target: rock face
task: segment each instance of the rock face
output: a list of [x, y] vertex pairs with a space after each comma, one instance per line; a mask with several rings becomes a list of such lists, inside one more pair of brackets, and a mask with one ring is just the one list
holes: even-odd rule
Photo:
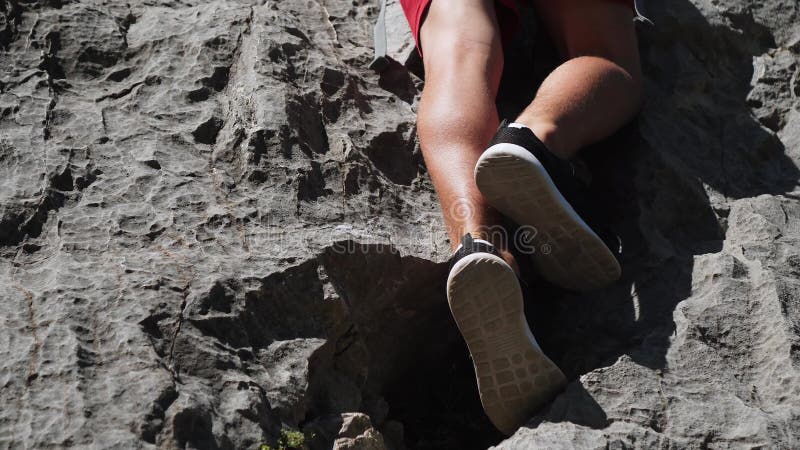
[[[443, 287], [448, 249], [436, 200], [416, 143], [414, 114], [423, 82], [398, 4], [389, 2], [389, 46], [396, 61], [381, 75], [371, 72], [372, 26], [379, 2], [311, 1], [147, 1], [0, 0], [0, 349], [0, 448], [215, 448], [277, 447], [288, 431], [300, 430], [308, 448], [376, 449], [425, 448], [651, 448], [800, 448], [800, 23], [796, 1], [654, 1], [645, 12], [655, 25], [639, 26], [648, 100], [638, 122], [586, 153], [598, 196], [623, 236], [627, 250], [623, 280], [604, 291], [580, 296], [558, 292], [529, 276], [529, 318], [545, 349], [573, 380], [564, 393], [515, 435], [504, 440], [482, 415], [466, 350], [448, 314]], [[498, 106], [506, 117], [520, 110], [553, 62], [552, 50], [532, 20], [509, 54]]]

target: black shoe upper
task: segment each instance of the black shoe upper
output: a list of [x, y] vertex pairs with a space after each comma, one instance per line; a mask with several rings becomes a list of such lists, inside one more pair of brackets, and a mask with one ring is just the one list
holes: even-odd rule
[[577, 176], [573, 164], [569, 161], [560, 158], [552, 153], [540, 139], [527, 127], [520, 128], [507, 126], [507, 122], [504, 120], [491, 142], [490, 146], [500, 143], [509, 143], [521, 146], [530, 152], [540, 161], [559, 191], [583, 220], [603, 241], [612, 253], [619, 259], [622, 249], [621, 239], [605, 223], [603, 215], [596, 204], [592, 202], [589, 193], [589, 186]]
[[450, 269], [461, 259], [468, 255], [475, 253], [489, 253], [499, 257], [500, 256], [495, 246], [484, 242], [477, 241], [468, 233], [462, 237], [460, 246], [450, 259]]

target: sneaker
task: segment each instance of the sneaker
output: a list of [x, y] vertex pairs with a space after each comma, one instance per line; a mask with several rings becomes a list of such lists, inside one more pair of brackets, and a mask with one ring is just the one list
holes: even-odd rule
[[490, 146], [479, 158], [474, 173], [476, 184], [482, 194], [491, 205], [521, 226], [533, 227], [527, 238], [531, 239], [533, 263], [540, 274], [547, 280], [563, 288], [576, 291], [589, 291], [609, 285], [621, 277], [621, 268], [618, 260], [621, 250], [619, 238], [596, 222], [597, 215], [587, 197], [588, 188], [576, 175], [572, 164], [553, 155], [529, 128], [501, 126]]
[[528, 325], [524, 314], [522, 292], [514, 271], [498, 254], [494, 246], [485, 241], [475, 240], [467, 233], [453, 258], [447, 284], [447, 297], [452, 314], [469, 349], [474, 366], [481, 402], [488, 417], [497, 429], [509, 436], [527, 422], [540, 408], [551, 400], [566, 384], [566, 378], [559, 368], [542, 352]]

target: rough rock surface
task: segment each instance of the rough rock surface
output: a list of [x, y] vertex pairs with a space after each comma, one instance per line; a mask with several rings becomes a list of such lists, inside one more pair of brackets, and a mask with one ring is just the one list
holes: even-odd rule
[[[278, 442], [283, 430], [302, 430], [309, 448], [630, 448], [799, 448], [800, 437], [800, 6], [791, 0], [677, 0], [650, 3], [646, 12], [655, 25], [639, 27], [647, 85], [647, 104], [638, 122], [586, 154], [598, 195], [627, 242], [623, 281], [601, 292], [580, 296], [562, 293], [529, 279], [529, 316], [545, 349], [574, 381], [546, 410], [505, 441], [481, 414], [467, 353], [448, 315], [443, 290], [447, 249], [436, 200], [416, 143], [414, 113], [423, 81], [396, 1], [389, 8], [390, 49], [397, 62], [380, 76], [368, 70], [377, 1], [216, 1], [0, 0], [0, 349], [0, 448], [249, 448]], [[550, 47], [532, 21], [509, 55], [498, 107], [507, 117], [520, 109], [554, 61]]]

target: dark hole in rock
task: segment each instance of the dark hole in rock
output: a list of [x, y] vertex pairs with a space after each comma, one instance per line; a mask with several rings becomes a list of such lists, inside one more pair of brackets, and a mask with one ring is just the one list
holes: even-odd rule
[[303, 201], [313, 201], [323, 196], [330, 194], [332, 190], [326, 187], [326, 183], [325, 178], [322, 172], [320, 163], [312, 160], [310, 170], [305, 170], [301, 171], [297, 178], [298, 184], [297, 199]]
[[159, 326], [159, 321], [169, 318], [169, 313], [161, 313], [153, 314], [140, 321], [139, 324], [146, 333], [150, 336], [157, 339], [163, 338], [163, 334], [161, 329]]
[[371, 141], [365, 152], [377, 169], [393, 182], [402, 185], [409, 185], [416, 178], [421, 167], [420, 157], [415, 151], [416, 144], [414, 134], [410, 133], [407, 124], [402, 124], [397, 130], [381, 133]]
[[18, 2], [13, 1], [11, 2], [4, 2], [2, 8], [0, 8], [0, 13], [3, 17], [0, 22], [3, 26], [0, 29], [0, 47], [7, 48], [12, 41], [14, 40], [18, 33], [18, 27], [22, 20], [22, 9], [18, 3]]
[[105, 50], [92, 47], [85, 47], [77, 57], [77, 61], [80, 63], [92, 63], [97, 64], [103, 67], [111, 67], [116, 63], [120, 55], [115, 52], [110, 52]]
[[99, 176], [103, 173], [100, 169], [94, 168], [86, 171], [84, 175], [75, 177], [75, 185], [78, 190], [83, 190], [89, 186], [96, 181]]
[[438, 330], [438, 335], [431, 335], [430, 339], [450, 342], [443, 350], [434, 351], [423, 342], [419, 342], [419, 359], [398, 375], [396, 382], [389, 383], [384, 395], [389, 405], [389, 419], [402, 423], [405, 446], [415, 449], [458, 449], [471, 450], [485, 449], [500, 442], [503, 438], [502, 434], [494, 428], [485, 415], [479, 399], [473, 367], [465, 344], [461, 341], [453, 323], [445, 316]]
[[217, 36], [209, 40], [204, 43], [204, 46], [214, 49], [219, 49], [223, 47], [228, 42], [227, 38], [226, 38], [222, 36]]
[[129, 68], [125, 68], [118, 70], [111, 73], [107, 76], [107, 79], [112, 81], [119, 82], [123, 80], [129, 76], [133, 71]]
[[192, 133], [196, 142], [210, 145], [215, 143], [218, 133], [225, 123], [220, 119], [213, 116], [198, 126]]
[[31, 243], [24, 243], [22, 247], [25, 252], [31, 254], [29, 253], [34, 253], [42, 248], [40, 245]]
[[51, 177], [51, 184], [52, 188], [62, 191], [72, 191], [74, 188], [74, 184], [72, 174], [70, 168], [66, 168], [62, 173], [55, 175]]
[[395, 60], [391, 60], [389, 67], [380, 73], [379, 84], [380, 87], [394, 94], [406, 103], [411, 104], [416, 96], [417, 92], [417, 88], [410, 75], [409, 69]]
[[287, 33], [300, 39], [306, 42], [310, 42], [310, 41], [306, 35], [300, 30], [298, 28], [294, 27], [286, 26], [288, 27], [284, 27], [284, 29]]
[[324, 69], [321, 85], [322, 92], [327, 96], [331, 96], [344, 86], [345, 82], [345, 74], [341, 71], [329, 68]]
[[234, 300], [234, 294], [231, 290], [231, 288], [224, 285], [223, 283], [218, 282], [214, 284], [208, 296], [204, 298], [207, 299], [207, 303], [203, 303], [200, 308], [200, 313], [203, 314], [208, 313], [209, 310], [213, 310], [227, 313], [231, 313], [231, 305]]
[[247, 149], [253, 164], [253, 165], [258, 166], [262, 163], [262, 159], [267, 155], [268, 147], [268, 142], [275, 136], [276, 132], [273, 130], [257, 130], [251, 137], [247, 145]]
[[269, 174], [262, 170], [256, 169], [249, 173], [247, 180], [257, 184], [263, 183], [269, 180]]
[[164, 423], [165, 412], [174, 401], [178, 398], [178, 394], [173, 386], [169, 386], [161, 393], [153, 404], [152, 409], [148, 412], [140, 429], [140, 435], [145, 442], [155, 444], [157, 434], [163, 429]]
[[[355, 323], [355, 334], [367, 347], [369, 375], [362, 390], [362, 411], [369, 413], [378, 430], [401, 422], [406, 447], [416, 449], [458, 448], [467, 450], [484, 449], [501, 441], [502, 437], [486, 418], [479, 400], [473, 368], [467, 349], [450, 315], [445, 294], [446, 264], [438, 265], [411, 257], [401, 257], [390, 248], [378, 246], [355, 246], [348, 252], [328, 251], [323, 258], [331, 282], [346, 298]], [[372, 397], [385, 398], [386, 406], [371, 406], [367, 400]], [[375, 280], [375, 284], [364, 284], [362, 276]]]
[[157, 160], [153, 159], [148, 159], [150, 160], [143, 161], [144, 164], [154, 169], [158, 170], [162, 169], [160, 164]]
[[207, 100], [209, 98], [211, 91], [209, 88], [204, 86], [204, 87], [199, 88], [191, 91], [187, 94], [187, 98], [192, 102], [199, 102]]
[[341, 98], [329, 98], [327, 97], [322, 100], [322, 113], [324, 118], [329, 122], [336, 122], [339, 118], [342, 110], [343, 102]]
[[38, 68], [46, 71], [50, 79], [50, 80], [65, 79], [66, 77], [64, 70], [56, 54], [61, 47], [60, 33], [51, 30], [45, 37], [48, 47], [47, 51], [42, 54]]
[[176, 440], [182, 448], [195, 448], [199, 450], [216, 450], [218, 446], [214, 438], [212, 420], [208, 411], [192, 408], [185, 408], [175, 415], [173, 419], [173, 428]]
[[230, 67], [215, 67], [213, 72], [211, 76], [202, 79], [201, 82], [204, 86], [210, 87], [216, 91], [220, 91], [225, 88], [229, 80]]
[[288, 125], [291, 132], [296, 133], [299, 148], [307, 155], [328, 153], [329, 147], [329, 142], [326, 128], [319, 110], [319, 102], [315, 95], [311, 94], [301, 96], [297, 96], [286, 101], [286, 112], [288, 119]]

